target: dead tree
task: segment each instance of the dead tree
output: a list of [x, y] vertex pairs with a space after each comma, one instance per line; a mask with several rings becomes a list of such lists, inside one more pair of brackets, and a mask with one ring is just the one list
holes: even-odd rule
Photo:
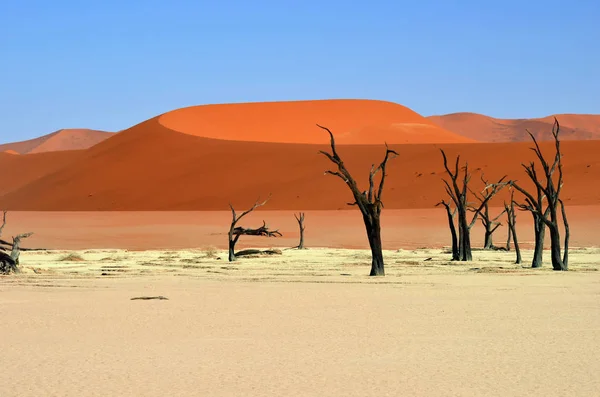
[[514, 189], [511, 194], [510, 204], [504, 202], [505, 213], [507, 214], [508, 233], [508, 237], [507, 241], [506, 250], [509, 251], [511, 247], [511, 238], [514, 244], [516, 255], [516, 264], [521, 264], [522, 260], [521, 254], [516, 231], [516, 217], [514, 197]]
[[[497, 187], [492, 185], [490, 190], [486, 193], [479, 206], [475, 208], [470, 206], [467, 200], [468, 187], [471, 177], [468, 168], [468, 162], [461, 170], [465, 173], [459, 182], [459, 169], [460, 155], [457, 156], [454, 168], [454, 172], [449, 168], [446, 155], [443, 149], [440, 149], [443, 157], [444, 167], [450, 178], [451, 183], [444, 179], [441, 180], [444, 182], [446, 191], [455, 205], [458, 216], [458, 260], [463, 261], [472, 261], [472, 256], [470, 236], [470, 231], [476, 222], [480, 213], [486, 204], [505, 184], [503, 181], [506, 177], [501, 178], [498, 182]], [[474, 215], [470, 222], [467, 221], [467, 213], [470, 207]], [[486, 185], [486, 192], [488, 187]]]
[[300, 238], [299, 243], [297, 247], [299, 249], [305, 249], [304, 242], [304, 234], [305, 228], [304, 223], [305, 213], [301, 212], [298, 217], [295, 213], [294, 216], [299, 224]]
[[452, 209], [449, 203], [444, 200], [435, 205], [437, 206], [442, 205], [445, 207], [447, 214], [449, 226], [451, 232], [452, 242], [452, 261], [459, 261], [459, 254], [458, 239], [456, 229], [454, 222], [454, 218], [457, 211], [456, 208]]
[[246, 215], [257, 208], [266, 204], [270, 197], [261, 203], [257, 200], [253, 206], [238, 216], [235, 210], [231, 204], [229, 204], [232, 212], [232, 220], [228, 234], [229, 242], [228, 246], [229, 248], [229, 253], [228, 257], [229, 261], [236, 261], [235, 250], [235, 246], [241, 235], [266, 236], [268, 237], [283, 236], [278, 230], [270, 231], [264, 221], [261, 227], [254, 229], [236, 226], [238, 221]]
[[482, 206], [478, 209], [472, 206], [468, 206], [468, 211], [475, 212], [476, 216], [478, 214], [485, 231], [484, 238], [484, 250], [488, 250], [497, 248], [493, 244], [493, 234], [502, 224], [497, 220], [505, 213], [504, 209], [497, 217], [491, 218], [489, 210], [489, 201], [500, 189], [506, 185], [506, 183], [502, 184], [489, 185], [489, 181], [484, 178], [483, 173], [480, 178], [485, 187], [482, 193], [478, 193], [470, 189], [469, 189]]
[[[362, 214], [372, 255], [372, 263], [370, 276], [385, 276], [384, 263], [382, 249], [380, 219], [381, 212], [383, 207], [382, 196], [386, 174], [386, 168], [388, 160], [398, 155], [398, 153], [388, 147], [386, 142], [386, 150], [384, 158], [377, 168], [373, 163], [369, 175], [369, 187], [368, 191], [360, 191], [356, 182], [337, 153], [333, 133], [327, 128], [317, 124], [318, 127], [328, 132], [330, 139], [331, 153], [319, 151], [337, 166], [337, 171], [328, 170], [324, 173], [337, 176], [345, 182], [352, 192], [355, 201], [347, 204], [358, 206]], [[375, 191], [375, 175], [381, 171], [381, 176], [378, 188]]]
[[[525, 203], [517, 204], [521, 209], [529, 211], [533, 214], [536, 231], [536, 248], [543, 250], [543, 236], [545, 232], [545, 226], [549, 228], [551, 241], [551, 258], [553, 269], [557, 271], [568, 271], [568, 250], [570, 231], [564, 204], [560, 196], [563, 184], [562, 156], [559, 137], [560, 127], [558, 121], [555, 117], [552, 132], [555, 145], [555, 153], [552, 165], [545, 159], [533, 134], [527, 130], [534, 143], [535, 147], [530, 149], [536, 154], [542, 168], [542, 175], [538, 174], [533, 161], [528, 164], [522, 164], [528, 176], [535, 185], [537, 198], [513, 181], [512, 186], [525, 196]], [[558, 224], [558, 210], [559, 203], [565, 231], [564, 248], [563, 256], [561, 258], [561, 247], [560, 232]], [[540, 263], [536, 263], [534, 257], [533, 267], [541, 267], [541, 255], [539, 256]], [[538, 246], [538, 238], [542, 238], [542, 244]], [[554, 180], [555, 171], [558, 171], [558, 177]], [[544, 209], [544, 199], [548, 205]], [[543, 222], [544, 227], [540, 226]]]
[[12, 249], [10, 255], [5, 252], [0, 251], [0, 274], [18, 273], [19, 271], [18, 267], [19, 263], [20, 249], [20, 245], [21, 239], [27, 238], [34, 233], [26, 233], [24, 234], [20, 234], [14, 237], [13, 238]]

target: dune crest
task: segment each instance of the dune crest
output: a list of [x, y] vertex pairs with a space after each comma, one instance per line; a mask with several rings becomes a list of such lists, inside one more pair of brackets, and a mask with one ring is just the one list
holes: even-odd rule
[[555, 116], [560, 123], [562, 140], [600, 140], [600, 115], [576, 114], [559, 114], [541, 118], [521, 119], [499, 119], [475, 113], [462, 112], [438, 116], [431, 116], [426, 118], [439, 126], [455, 133], [483, 142], [518, 142], [531, 141], [526, 130], [530, 130], [536, 139], [545, 141], [553, 139], [551, 133]]
[[71, 150], [77, 150], [86, 149], [112, 136], [114, 133], [103, 131], [87, 129], [62, 129], [52, 133], [36, 138], [28, 140], [4, 144], [0, 145], [0, 151], [5, 151], [10, 150], [20, 154], [40, 153], [47, 152]]
[[19, 153], [14, 150], [8, 149], [10, 150], [4, 150], [3, 153], [15, 155], [19, 155]]
[[158, 122], [165, 127], [175, 131], [191, 135], [209, 138], [238, 141], [321, 144], [327, 141], [327, 135], [315, 125], [317, 124], [330, 128], [335, 134], [338, 144], [380, 144], [386, 142], [392, 144], [431, 143], [465, 143], [473, 140], [443, 129], [419, 114], [399, 104], [384, 101], [343, 99], [345, 100], [326, 100], [247, 103], [192, 106], [172, 111], [159, 116]]

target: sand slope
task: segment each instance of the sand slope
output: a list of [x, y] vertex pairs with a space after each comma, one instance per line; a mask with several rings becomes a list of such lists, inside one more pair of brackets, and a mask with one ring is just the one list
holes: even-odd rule
[[312, 101], [298, 101], [251, 103], [209, 105], [188, 107], [169, 112], [159, 117], [158, 122], [171, 130], [202, 137], [230, 140], [293, 143], [323, 143], [323, 132], [315, 127], [316, 123], [335, 130], [339, 144], [380, 144], [386, 141], [391, 144], [410, 143], [437, 143], [470, 142], [471, 140], [460, 135], [447, 131], [415, 112], [401, 105], [389, 102], [372, 100], [316, 100]]
[[[473, 139], [484, 142], [518, 142], [531, 140], [526, 131], [528, 128], [538, 140], [552, 140], [551, 132], [554, 121], [554, 115], [542, 118], [524, 119], [498, 119], [476, 113], [454, 113], [440, 116], [431, 116], [427, 118], [443, 128]], [[560, 114], [556, 116], [561, 126], [561, 135], [563, 140], [581, 140], [600, 139], [600, 115]]]
[[[68, 164], [0, 197], [0, 207], [19, 210], [224, 210], [230, 201], [237, 206], [248, 206], [259, 196], [265, 197], [270, 191], [273, 195], [268, 209], [342, 209], [352, 199], [349, 191], [342, 181], [323, 172], [331, 166], [328, 160], [318, 153], [318, 149], [327, 149], [327, 145], [320, 145], [244, 142], [210, 139], [172, 131], [162, 126], [156, 118], [124, 131], [70, 159]], [[392, 145], [401, 155], [389, 163], [389, 177], [384, 199], [387, 208], [430, 208], [445, 195], [440, 178], [443, 170], [439, 148], [444, 145], [414, 144], [410, 145]], [[600, 200], [600, 185], [592, 182], [600, 178], [600, 141], [568, 141], [564, 143], [565, 197], [566, 204], [598, 204]], [[469, 161], [473, 170], [479, 169], [492, 179], [506, 174], [527, 181], [519, 163], [533, 159], [529, 143], [469, 144], [445, 144], [449, 157], [459, 153]], [[371, 164], [381, 160], [384, 150], [383, 145], [346, 145], [339, 148], [340, 155], [364, 187]], [[29, 164], [29, 156], [5, 156], [0, 156], [0, 166], [8, 159], [18, 158]], [[38, 172], [46, 172], [44, 162], [36, 157]], [[549, 142], [542, 146], [546, 149], [552, 147]], [[328, 140], [323, 132], [323, 142]]]
[[70, 150], [86, 149], [110, 137], [113, 133], [103, 131], [86, 129], [62, 129], [41, 137], [25, 141], [4, 144], [0, 145], [0, 151], [4, 151], [11, 150], [20, 154], [35, 153]]

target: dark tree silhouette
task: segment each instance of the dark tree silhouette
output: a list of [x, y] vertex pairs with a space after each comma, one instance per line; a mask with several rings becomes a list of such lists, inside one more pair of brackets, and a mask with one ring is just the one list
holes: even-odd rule
[[299, 212], [299, 216], [294, 215], [299, 225], [300, 237], [299, 243], [297, 247], [299, 249], [305, 249], [304, 242], [304, 235], [305, 227], [304, 223], [305, 215], [302, 211], [300, 214]]
[[457, 211], [456, 209], [452, 209], [449, 203], [443, 200], [437, 204], [436, 203], [436, 207], [442, 205], [445, 207], [447, 214], [449, 226], [451, 232], [452, 242], [452, 260], [457, 262], [460, 258], [459, 254], [458, 239], [456, 229], [454, 222], [454, 218]]
[[[542, 173], [538, 174], [533, 161], [528, 164], [521, 164], [536, 188], [536, 197], [521, 187], [516, 181], [512, 181], [512, 186], [525, 196], [525, 203], [517, 204], [521, 209], [529, 211], [533, 214], [536, 231], [536, 247], [542, 251], [543, 245], [538, 246], [537, 238], [543, 235], [547, 226], [549, 230], [551, 241], [551, 258], [553, 269], [559, 271], [568, 271], [568, 250], [570, 231], [564, 204], [560, 196], [563, 184], [562, 156], [559, 137], [560, 126], [558, 121], [555, 117], [552, 132], [554, 140], [555, 155], [551, 165], [544, 157], [538, 143], [533, 134], [527, 130], [535, 146], [531, 149], [536, 155], [542, 167]], [[560, 232], [558, 223], [559, 217], [559, 204], [565, 231], [563, 256], [561, 256], [561, 247]], [[533, 262], [533, 267], [539, 267], [541, 263], [541, 253], [538, 259], [540, 263]], [[555, 182], [554, 174], [557, 170], [558, 174]], [[544, 199], [548, 205], [544, 209]], [[541, 228], [541, 222], [546, 226]]]
[[521, 254], [516, 231], [516, 217], [514, 197], [514, 190], [511, 190], [510, 204], [504, 202], [504, 206], [507, 216], [508, 232], [508, 236], [506, 248], [508, 252], [511, 248], [511, 238], [514, 244], [516, 255], [516, 264], [521, 264], [522, 260]]
[[[334, 136], [332, 132], [327, 128], [317, 124], [318, 127], [328, 132], [330, 139], [331, 153], [319, 151], [337, 166], [337, 171], [329, 170], [325, 173], [337, 176], [347, 184], [351, 191], [354, 197], [354, 202], [348, 205], [357, 205], [362, 214], [372, 255], [372, 263], [370, 276], [384, 276], [385, 274], [381, 238], [380, 217], [383, 206], [382, 196], [386, 174], [386, 166], [389, 159], [398, 155], [396, 151], [389, 149], [386, 143], [386, 150], [384, 158], [379, 166], [372, 165], [369, 175], [369, 187], [368, 191], [360, 191], [356, 182], [350, 173], [346, 168], [336, 149]], [[378, 188], [375, 190], [375, 175], [381, 171], [381, 176]]]
[[270, 195], [265, 201], [261, 202], [258, 199], [253, 206], [238, 216], [235, 210], [231, 204], [229, 204], [232, 212], [232, 220], [228, 234], [229, 242], [229, 253], [228, 257], [229, 261], [236, 261], [235, 246], [241, 235], [248, 235], [274, 237], [283, 235], [278, 230], [270, 231], [263, 220], [263, 224], [260, 228], [253, 229], [236, 226], [239, 220], [257, 208], [266, 204], [270, 197]]
[[480, 219], [485, 231], [484, 238], [484, 250], [487, 250], [496, 248], [493, 244], [493, 234], [502, 224], [497, 220], [504, 214], [505, 210], [503, 210], [500, 214], [493, 218], [490, 216], [489, 207], [489, 201], [497, 192], [508, 183], [501, 184], [489, 185], [489, 181], [484, 178], [483, 173], [480, 178], [486, 188], [480, 194], [468, 188], [478, 201], [481, 207], [478, 211], [478, 207], [468, 206], [468, 210], [472, 212], [478, 213]]
[[[494, 185], [486, 186], [485, 192], [485, 196], [478, 207], [471, 207], [467, 201], [468, 185], [471, 179], [471, 175], [468, 169], [468, 162], [462, 167], [463, 175], [460, 179], [459, 171], [460, 154], [456, 159], [454, 171], [449, 168], [446, 155], [443, 149], [440, 149], [443, 157], [444, 167], [450, 179], [450, 183], [445, 179], [441, 179], [444, 182], [446, 191], [456, 207], [458, 218], [458, 260], [463, 261], [472, 261], [472, 254], [470, 236], [470, 231], [476, 222], [480, 213], [486, 204], [506, 183], [502, 183], [506, 176], [502, 178]], [[474, 214], [470, 222], [467, 221], [467, 213], [470, 209]]]

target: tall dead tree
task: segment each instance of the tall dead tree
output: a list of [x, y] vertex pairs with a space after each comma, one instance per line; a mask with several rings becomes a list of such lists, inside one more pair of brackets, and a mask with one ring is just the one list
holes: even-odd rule
[[482, 207], [478, 208], [471, 205], [467, 209], [478, 214], [485, 231], [484, 238], [484, 250], [494, 249], [493, 240], [493, 234], [502, 224], [497, 220], [505, 213], [504, 209], [500, 214], [493, 218], [490, 216], [489, 205], [490, 200], [500, 189], [506, 185], [506, 183], [502, 184], [489, 185], [489, 181], [484, 178], [483, 173], [480, 178], [485, 187], [482, 193], [478, 193], [470, 189], [469, 189]]
[[[531, 149], [535, 154], [542, 167], [542, 175], [538, 174], [533, 161], [528, 164], [522, 164], [528, 176], [534, 184], [537, 198], [521, 187], [516, 181], [512, 181], [512, 186], [525, 196], [525, 203], [517, 204], [521, 209], [529, 211], [533, 214], [536, 231], [536, 247], [543, 250], [543, 243], [538, 247], [537, 237], [543, 238], [545, 227], [540, 227], [542, 222], [549, 229], [551, 241], [551, 258], [553, 269], [559, 271], [568, 271], [568, 250], [570, 231], [564, 204], [560, 196], [563, 184], [562, 156], [559, 137], [560, 126], [558, 121], [555, 117], [552, 131], [555, 152], [552, 164], [545, 160], [537, 141], [533, 134], [527, 130], [535, 146]], [[560, 232], [558, 223], [559, 217], [559, 204], [565, 230], [564, 249], [563, 257], [561, 255], [561, 247]], [[539, 267], [541, 263], [541, 254], [539, 264], [533, 262], [533, 267]], [[554, 174], [557, 170], [558, 174], [555, 182]], [[544, 199], [548, 205], [544, 209]]]
[[[472, 261], [472, 255], [470, 235], [470, 231], [476, 222], [480, 213], [486, 204], [505, 184], [503, 181], [506, 177], [501, 178], [497, 184], [499, 186], [490, 185], [491, 188], [488, 192], [487, 186], [485, 196], [478, 207], [471, 207], [467, 199], [467, 194], [469, 189], [468, 185], [471, 179], [471, 175], [468, 169], [468, 162], [462, 167], [463, 175], [461, 179], [459, 173], [460, 154], [457, 156], [453, 172], [449, 167], [444, 149], [440, 149], [443, 157], [443, 161], [446, 172], [450, 178], [450, 183], [445, 179], [441, 179], [444, 182], [446, 191], [456, 207], [458, 218], [458, 260], [463, 261]], [[474, 214], [470, 222], [467, 221], [467, 213], [470, 209]]]
[[263, 220], [263, 226], [255, 229], [241, 227], [236, 225], [242, 218], [257, 208], [266, 204], [270, 197], [270, 195], [265, 201], [261, 202], [258, 199], [253, 206], [238, 216], [232, 204], [229, 204], [232, 214], [232, 220], [228, 234], [229, 242], [229, 250], [228, 257], [229, 261], [236, 261], [235, 250], [235, 246], [241, 235], [248, 235], [274, 237], [283, 235], [278, 230], [270, 231]]
[[[381, 212], [383, 207], [382, 196], [386, 174], [386, 168], [388, 160], [398, 155], [398, 153], [390, 149], [386, 143], [385, 155], [381, 163], [376, 168], [373, 163], [369, 175], [369, 187], [368, 191], [360, 191], [356, 182], [337, 153], [334, 136], [332, 132], [327, 128], [317, 124], [318, 127], [328, 132], [330, 139], [331, 153], [319, 151], [337, 166], [337, 171], [328, 170], [324, 173], [337, 176], [345, 182], [352, 192], [355, 201], [347, 204], [358, 206], [362, 214], [372, 255], [372, 263], [370, 276], [385, 276], [383, 253], [382, 249], [380, 219]], [[377, 190], [375, 188], [375, 175], [381, 171], [381, 176]]]
[[508, 233], [508, 237], [507, 241], [506, 250], [509, 251], [511, 247], [511, 238], [514, 244], [516, 255], [516, 259], [515, 263], [519, 265], [522, 261], [522, 259], [516, 231], [516, 217], [514, 197], [514, 189], [511, 192], [510, 204], [504, 202], [505, 213], [507, 214]]
[[452, 260], [457, 262], [460, 258], [459, 253], [458, 239], [456, 229], [454, 222], [454, 218], [457, 211], [456, 208], [452, 209], [449, 203], [443, 200], [437, 204], [436, 203], [436, 207], [442, 205], [445, 207], [447, 214], [449, 226], [451, 232], [452, 244]]
[[304, 223], [305, 215], [302, 211], [298, 216], [295, 213], [294, 216], [298, 223], [299, 227], [299, 231], [300, 235], [299, 239], [299, 243], [297, 247], [299, 249], [305, 249], [304, 242], [304, 234], [305, 228]]

